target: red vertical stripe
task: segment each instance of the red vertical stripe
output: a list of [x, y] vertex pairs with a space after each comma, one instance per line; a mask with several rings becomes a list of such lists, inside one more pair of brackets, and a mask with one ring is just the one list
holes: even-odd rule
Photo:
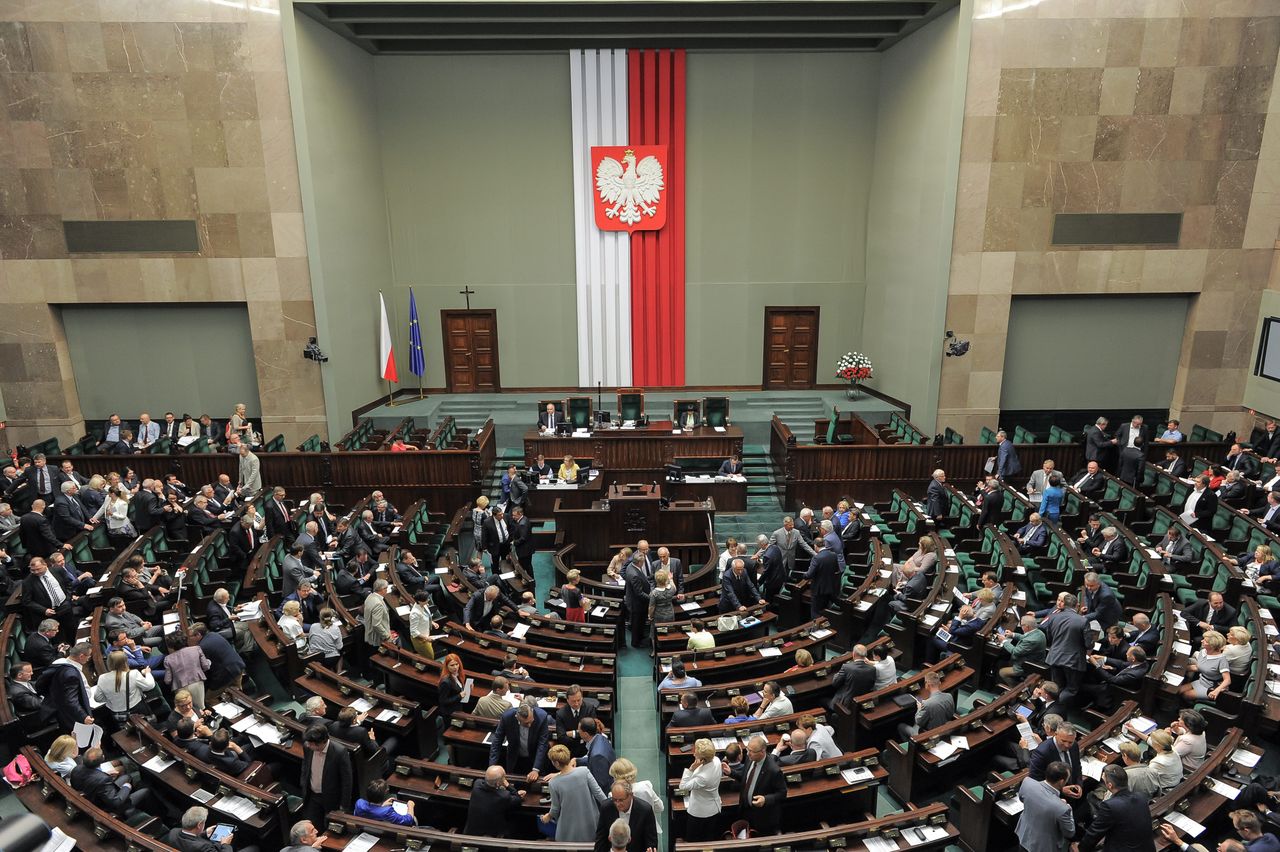
[[684, 203], [685, 63], [684, 50], [629, 51], [629, 101], [630, 137], [633, 144], [661, 144], [669, 147], [667, 168], [668, 206], [666, 226], [660, 231], [635, 232], [631, 239], [632, 261], [633, 383], [639, 386], [679, 386], [685, 384]]

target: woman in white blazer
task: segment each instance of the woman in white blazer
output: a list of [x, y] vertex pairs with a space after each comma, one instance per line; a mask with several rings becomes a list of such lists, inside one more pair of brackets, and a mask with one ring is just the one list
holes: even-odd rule
[[687, 794], [685, 802], [686, 820], [684, 840], [688, 842], [699, 842], [720, 839], [720, 821], [721, 803], [719, 788], [723, 775], [721, 764], [710, 739], [700, 737], [693, 746], [694, 760], [692, 765], [683, 771], [678, 790]]

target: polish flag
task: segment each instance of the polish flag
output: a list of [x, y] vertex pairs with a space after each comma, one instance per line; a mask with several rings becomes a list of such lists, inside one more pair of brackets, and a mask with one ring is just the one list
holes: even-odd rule
[[379, 293], [381, 321], [379, 360], [379, 367], [381, 378], [391, 382], [398, 382], [391, 335], [387, 312], [384, 297]]

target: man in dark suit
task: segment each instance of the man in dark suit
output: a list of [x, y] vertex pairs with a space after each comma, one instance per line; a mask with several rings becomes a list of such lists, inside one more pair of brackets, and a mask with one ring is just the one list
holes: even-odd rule
[[472, 594], [464, 609], [463, 618], [464, 624], [468, 629], [484, 631], [488, 626], [491, 618], [499, 609], [505, 608], [514, 613], [518, 612], [517, 605], [503, 593], [497, 585], [490, 585], [478, 589]]
[[841, 666], [831, 684], [834, 692], [833, 707], [851, 708], [855, 698], [873, 691], [876, 677], [876, 670], [867, 660], [867, 648], [859, 643], [852, 650], [852, 659]]
[[810, 612], [812, 620], [822, 616], [840, 591], [841, 576], [836, 556], [822, 544], [815, 543], [817, 551], [811, 560], [804, 578], [810, 583], [811, 603]]
[[776, 760], [768, 752], [766, 738], [757, 734], [750, 739], [747, 746], [747, 759], [734, 776], [739, 781], [740, 793], [739, 817], [747, 820], [753, 830], [760, 834], [777, 834], [780, 829], [783, 806], [787, 797], [787, 789], [785, 777]]
[[1257, 476], [1259, 469], [1259, 462], [1255, 454], [1245, 451], [1239, 443], [1233, 443], [1222, 465], [1224, 472], [1237, 471], [1247, 478], [1253, 478]]
[[926, 497], [926, 515], [939, 524], [943, 523], [949, 511], [950, 505], [950, 496], [944, 485], [946, 478], [945, 470], [938, 469], [933, 472], [931, 480], [928, 485]]
[[[316, 592], [311, 582], [303, 581], [298, 586], [294, 593], [282, 599], [281, 606], [289, 601], [294, 600], [299, 602], [301, 609], [301, 615], [304, 625], [309, 625], [318, 621], [322, 602], [322, 595]], [[281, 611], [277, 610], [277, 619]]]
[[257, 548], [262, 542], [260, 533], [253, 529], [251, 518], [245, 516], [233, 525], [226, 537], [229, 553], [237, 566], [242, 570], [247, 566]]
[[526, 776], [531, 783], [548, 771], [547, 755], [550, 736], [550, 719], [545, 710], [523, 703], [505, 712], [498, 722], [491, 741], [488, 765], [502, 765], [509, 773]]
[[718, 471], [718, 476], [727, 476], [742, 475], [743, 471], [743, 465], [739, 456], [735, 454], [722, 463]]
[[1152, 817], [1148, 798], [1130, 791], [1127, 773], [1124, 767], [1112, 764], [1103, 769], [1102, 781], [1111, 796], [1097, 805], [1094, 818], [1078, 845], [1080, 852], [1092, 852], [1101, 845], [1108, 852], [1155, 852], [1154, 834], [1151, 828]]
[[575, 758], [585, 754], [586, 750], [577, 733], [578, 722], [584, 718], [597, 718], [599, 710], [599, 702], [595, 699], [585, 697], [580, 686], [573, 684], [566, 691], [565, 702], [556, 710], [555, 721], [561, 742], [567, 746]]
[[1130, 484], [1136, 484], [1141, 478], [1141, 471], [1144, 463], [1146, 448], [1150, 438], [1148, 429], [1143, 423], [1143, 418], [1139, 415], [1134, 415], [1130, 422], [1121, 426], [1112, 440], [1119, 452], [1119, 463], [1118, 478]]
[[28, 485], [31, 489], [31, 493], [48, 504], [53, 502], [58, 493], [58, 480], [56, 472], [48, 466], [44, 455], [38, 453], [33, 456], [31, 465], [25, 470], [23, 475]]
[[679, 708], [673, 714], [668, 727], [672, 728], [693, 727], [715, 725], [716, 721], [709, 708], [702, 706], [698, 706], [696, 695], [692, 692], [685, 692], [680, 695]]
[[609, 836], [611, 828], [616, 821], [623, 819], [630, 829], [630, 841], [626, 844], [627, 852], [649, 852], [658, 848], [656, 819], [652, 807], [647, 801], [634, 797], [631, 783], [626, 781], [615, 781], [609, 791], [610, 799], [603, 804], [600, 809], [593, 852], [611, 852], [613, 845]]
[[1152, 624], [1149, 617], [1144, 613], [1137, 613], [1133, 615], [1131, 625], [1133, 629], [1127, 634], [1126, 641], [1129, 647], [1141, 647], [1148, 657], [1153, 656], [1161, 641], [1161, 631]]
[[308, 521], [305, 525], [303, 530], [293, 542], [303, 547], [303, 552], [301, 557], [305, 566], [314, 571], [321, 569], [324, 565], [324, 560], [321, 554], [320, 543], [317, 538], [318, 532], [318, 527], [315, 521]]
[[463, 830], [464, 834], [504, 838], [508, 833], [507, 817], [517, 809], [525, 798], [526, 792], [511, 789], [504, 770], [501, 766], [490, 766], [485, 773], [485, 777], [475, 784], [469, 797], [466, 822]]
[[328, 731], [321, 723], [309, 726], [303, 736], [304, 754], [300, 778], [300, 786], [303, 792], [303, 804], [300, 815], [316, 824], [323, 825], [330, 811], [350, 809], [354, 801], [352, 796], [353, 772], [350, 754], [346, 748], [332, 740]]
[[61, 657], [62, 648], [58, 644], [59, 623], [55, 620], [46, 618], [39, 621], [38, 630], [29, 634], [22, 652], [22, 658], [33, 666], [37, 670], [42, 670]]
[[975, 501], [979, 506], [979, 511], [975, 524], [976, 528], [980, 530], [985, 526], [997, 522], [1003, 505], [1003, 495], [999, 481], [993, 476], [988, 476], [980, 483], [975, 496]]
[[683, 600], [683, 596], [685, 592], [685, 573], [683, 564], [681, 560], [671, 556], [668, 547], [662, 546], [657, 549], [657, 559], [652, 564], [652, 569], [655, 574], [659, 570], [666, 570], [677, 590], [677, 601]]
[[1065, 765], [1069, 772], [1067, 782], [1063, 789], [1063, 795], [1074, 808], [1081, 800], [1082, 767], [1078, 741], [1078, 734], [1073, 725], [1065, 720], [1059, 722], [1055, 730], [1047, 731], [1044, 740], [1029, 754], [1028, 776], [1033, 780], [1039, 781], [1044, 780], [1048, 766], [1055, 761]]
[[1199, 641], [1204, 632], [1212, 630], [1225, 634], [1237, 623], [1238, 609], [1227, 603], [1220, 592], [1211, 592], [1206, 598], [1198, 599], [1184, 609], [1182, 615], [1188, 627], [1193, 645]]
[[558, 413], [555, 403], [548, 403], [545, 408], [544, 412], [540, 413], [538, 420], [539, 429], [546, 432], [554, 432], [558, 425], [564, 422], [564, 418]]
[[1087, 621], [1096, 620], [1104, 631], [1119, 622], [1122, 616], [1122, 608], [1113, 590], [1106, 584], [1102, 582], [1098, 574], [1094, 572], [1087, 572], [1084, 578], [1081, 611]]
[[1105, 573], [1110, 573], [1128, 564], [1129, 558], [1129, 550], [1127, 542], [1121, 537], [1115, 527], [1109, 526], [1101, 529], [1103, 544], [1091, 551], [1090, 564]]
[[99, 769], [105, 759], [102, 749], [96, 746], [86, 750], [72, 771], [68, 780], [72, 788], [82, 793], [90, 802], [107, 812], [122, 819], [131, 820], [141, 811], [154, 814], [163, 812], [149, 789], [134, 790], [131, 781], [116, 779]]
[[356, 531], [362, 543], [374, 554], [380, 554], [388, 550], [390, 545], [387, 537], [379, 532], [374, 521], [374, 511], [367, 509], [361, 513], [360, 519], [355, 526]]
[[994, 472], [997, 478], [1003, 481], [1007, 477], [1015, 476], [1023, 470], [1014, 445], [1004, 430], [999, 430], [996, 435], [997, 447], [996, 463]]
[[78, 496], [79, 486], [73, 481], [65, 481], [60, 487], [61, 493], [55, 498], [54, 507], [53, 530], [55, 537], [65, 542], [84, 532], [92, 529], [93, 525], [89, 520], [89, 516]]
[[1106, 430], [1109, 424], [1108, 418], [1098, 417], [1093, 426], [1088, 427], [1085, 431], [1085, 443], [1084, 456], [1087, 461], [1096, 461], [1103, 468], [1107, 467], [1114, 448], [1112, 438]]
[[190, 629], [189, 640], [196, 643], [210, 662], [206, 684], [208, 703], [216, 703], [224, 690], [230, 687], [240, 689], [246, 666], [244, 661], [229, 642], [222, 635], [211, 631], [204, 623], [197, 623]]
[[1028, 522], [1019, 529], [1014, 537], [1014, 541], [1020, 553], [1024, 555], [1036, 555], [1045, 551], [1048, 543], [1048, 529], [1038, 512], [1032, 512], [1028, 518]]
[[1102, 496], [1106, 488], [1106, 479], [1097, 461], [1089, 461], [1084, 469], [1076, 473], [1068, 483], [1076, 490], [1086, 497], [1095, 500]]
[[624, 567], [624, 599], [630, 626], [632, 647], [643, 647], [648, 640], [648, 602], [654, 583], [652, 568], [647, 558], [634, 559]]
[[765, 603], [750, 575], [746, 570], [746, 560], [738, 556], [731, 561], [729, 570], [725, 571], [721, 579], [721, 587], [718, 605], [718, 609], [720, 613], [744, 612], [757, 604]]
[[781, 768], [811, 762], [818, 760], [816, 750], [808, 744], [808, 734], [804, 729], [798, 728], [788, 735], [784, 733], [785, 740], [781, 739], [773, 751], [773, 755]]
[[137, 528], [140, 532], [144, 532], [163, 522], [165, 514], [163, 507], [167, 502], [163, 495], [163, 483], [146, 479], [131, 502], [137, 508], [133, 510]]
[[946, 638], [939, 632], [930, 637], [926, 650], [926, 660], [931, 663], [939, 660], [948, 653], [950, 643], [954, 641], [970, 647], [978, 632], [986, 624], [986, 619], [977, 616], [971, 606], [966, 604], [961, 607], [956, 617], [953, 618], [947, 628]]
[[292, 540], [294, 527], [290, 522], [290, 512], [284, 502], [286, 492], [284, 488], [277, 486], [272, 489], [271, 497], [265, 500], [264, 510], [267, 536], [271, 537], [282, 536], [285, 540], [286, 545]]
[[92, 656], [92, 649], [90, 643], [82, 642], [71, 648], [65, 658], [57, 660], [42, 673], [36, 684], [37, 691], [46, 696], [56, 714], [59, 727], [63, 732], [70, 733], [76, 723], [92, 724], [94, 720], [84, 676], [84, 671]]
[[208, 501], [205, 496], [201, 495], [196, 497], [187, 514], [187, 524], [193, 531], [190, 537], [194, 540], [199, 540], [210, 534], [222, 526], [221, 521], [210, 511]]
[[495, 574], [501, 573], [500, 562], [510, 553], [512, 545], [510, 525], [500, 507], [494, 507], [489, 517], [483, 521], [482, 530], [482, 547], [490, 554], [490, 566]]
[[30, 510], [19, 519], [19, 538], [24, 548], [29, 554], [46, 558], [54, 551], [64, 546], [54, 534], [47, 519], [44, 515], [45, 504], [43, 500], [38, 499], [33, 502]]
[[1175, 569], [1175, 573], [1182, 573], [1196, 560], [1190, 543], [1183, 535], [1179, 526], [1169, 526], [1165, 536], [1155, 548], [1156, 554], [1164, 564]]
[[1048, 650], [1046, 661], [1051, 669], [1051, 679], [1062, 688], [1060, 698], [1064, 705], [1071, 706], [1079, 690], [1086, 665], [1085, 636], [1089, 622], [1077, 611], [1078, 601], [1074, 595], [1064, 592], [1058, 595], [1056, 608], [1045, 615], [1041, 623], [1041, 629], [1046, 635]]
[[1254, 428], [1251, 432], [1249, 442], [1254, 451], [1261, 459], [1274, 461], [1280, 454], [1280, 429], [1276, 420], [1267, 419], [1262, 426]]
[[1194, 488], [1187, 496], [1179, 514], [1183, 521], [1192, 527], [1206, 533], [1212, 533], [1212, 520], [1217, 511], [1218, 505], [1218, 495], [1209, 487], [1210, 479], [1209, 475], [1202, 475], [1196, 479]]
[[1182, 478], [1187, 475], [1187, 469], [1185, 461], [1181, 458], [1179, 452], [1173, 449], [1166, 450], [1165, 459], [1161, 462], [1156, 463], [1156, 466], [1160, 468], [1173, 477]]
[[30, 560], [28, 576], [22, 580], [21, 606], [28, 629], [33, 629], [46, 619], [56, 619], [60, 626], [60, 635], [63, 641], [71, 641], [74, 636], [79, 617], [77, 599], [66, 584], [65, 578], [48, 570], [48, 565], [44, 558], [34, 557]]
[[760, 535], [757, 542], [759, 548], [755, 557], [760, 568], [758, 587], [763, 597], [772, 603], [781, 591], [787, 579], [780, 547], [770, 542], [768, 536]]
[[396, 524], [401, 522], [402, 518], [396, 509], [384, 499], [378, 499], [373, 504], [373, 520], [374, 528], [381, 534], [390, 536]]
[[1086, 684], [1082, 688], [1082, 693], [1091, 704], [1108, 713], [1113, 711], [1116, 705], [1115, 687], [1135, 692], [1140, 689], [1150, 668], [1145, 650], [1136, 645], [1128, 648], [1123, 665], [1118, 667], [1114, 661], [1110, 661], [1100, 655], [1096, 655], [1089, 657], [1096, 667], [1095, 672], [1099, 682]]
[[1258, 519], [1263, 526], [1270, 532], [1280, 535], [1280, 492], [1268, 491], [1263, 505], [1255, 509], [1240, 509], [1241, 513]]
[[523, 505], [515, 505], [512, 511], [512, 517], [510, 526], [512, 550], [528, 579], [526, 590], [536, 592], [535, 583], [535, 573], [533, 563], [535, 544], [529, 519], [525, 515]]
[[56, 711], [50, 702], [38, 692], [33, 681], [33, 665], [29, 662], [23, 661], [10, 666], [6, 687], [8, 697], [16, 712], [23, 717], [24, 728], [29, 731], [38, 730], [56, 721]]
[[889, 597], [888, 606], [893, 613], [900, 613], [913, 608], [926, 596], [930, 584], [927, 573], [909, 562], [902, 565], [902, 579]]
[[354, 525], [350, 523], [348, 519], [344, 518], [338, 521], [335, 531], [337, 542], [334, 552], [336, 558], [344, 562], [354, 557], [359, 550], [368, 550]]

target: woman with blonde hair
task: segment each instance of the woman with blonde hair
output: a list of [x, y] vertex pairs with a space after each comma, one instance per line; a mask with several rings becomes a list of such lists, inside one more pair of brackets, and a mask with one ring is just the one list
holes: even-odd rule
[[583, 603], [583, 596], [577, 585], [582, 573], [576, 569], [571, 569], [567, 575], [567, 582], [561, 586], [560, 595], [565, 604], [565, 619], [570, 622], [585, 623], [586, 619]]
[[662, 825], [664, 821], [661, 817], [665, 808], [664, 804], [649, 780], [637, 780], [638, 771], [635, 765], [627, 758], [623, 757], [617, 759], [609, 766], [609, 774], [613, 781], [624, 781], [631, 784], [633, 795], [647, 802], [652, 806], [657, 822], [659, 836], [663, 833]]
[[319, 619], [309, 627], [307, 645], [309, 651], [320, 654], [330, 666], [336, 669], [340, 661], [343, 648], [343, 637], [340, 623], [333, 609], [324, 606], [319, 612]]
[[1190, 703], [1200, 700], [1215, 700], [1221, 692], [1229, 688], [1232, 680], [1228, 659], [1223, 652], [1227, 641], [1221, 632], [1214, 630], [1205, 631], [1201, 641], [1202, 650], [1194, 655], [1194, 660], [1188, 666], [1188, 673], [1197, 674], [1196, 680], [1183, 685], [1179, 690], [1181, 697]]
[[239, 435], [242, 443], [251, 446], [255, 446], [260, 443], [259, 437], [253, 431], [252, 424], [246, 417], [247, 409], [246, 404], [240, 402], [234, 406], [233, 414], [229, 418], [225, 436], [229, 439], [233, 435]]
[[683, 770], [678, 790], [685, 793], [686, 827], [683, 839], [688, 842], [703, 842], [720, 839], [719, 824], [722, 805], [718, 790], [724, 774], [711, 739], [701, 738], [695, 741], [693, 748], [694, 760], [691, 766]]
[[787, 669], [783, 674], [788, 674], [797, 670], [814, 665], [814, 659], [811, 653], [807, 649], [801, 648], [796, 651], [794, 665]]
[[481, 495], [476, 500], [471, 512], [472, 533], [474, 545], [474, 553], [480, 554], [484, 552], [483, 541], [483, 525], [489, 514], [489, 500], [487, 496]]
[[1253, 651], [1252, 637], [1248, 629], [1238, 625], [1230, 628], [1227, 633], [1227, 643], [1223, 650], [1223, 655], [1227, 660], [1229, 670], [1233, 678], [1247, 679], [1251, 666]]
[[150, 709], [146, 702], [146, 693], [155, 688], [156, 684], [149, 668], [134, 669], [130, 668], [127, 655], [122, 651], [112, 651], [107, 658], [107, 672], [97, 680], [93, 697], [104, 704], [118, 726], [124, 727], [130, 713], [143, 711], [145, 715], [150, 714]]
[[1162, 791], [1166, 792], [1178, 786], [1183, 779], [1184, 767], [1181, 757], [1174, 751], [1174, 736], [1166, 729], [1157, 729], [1145, 737], [1154, 754], [1148, 765]]
[[594, 843], [599, 809], [608, 798], [587, 768], [576, 764], [568, 748], [562, 744], [556, 744], [548, 750], [547, 757], [557, 771], [547, 779], [551, 802], [549, 812], [539, 818], [544, 825], [555, 821], [555, 841], [563, 843]]
[[75, 737], [64, 734], [56, 738], [50, 746], [44, 758], [46, 763], [64, 779], [69, 778], [70, 773], [74, 770], [79, 751]]
[[620, 584], [625, 582], [625, 569], [631, 560], [633, 552], [631, 548], [627, 547], [623, 547], [611, 560], [606, 569], [606, 581], [612, 581]]
[[277, 621], [278, 625], [290, 641], [299, 646], [305, 645], [306, 635], [302, 620], [301, 603], [296, 600], [285, 601], [282, 610], [282, 617]]

